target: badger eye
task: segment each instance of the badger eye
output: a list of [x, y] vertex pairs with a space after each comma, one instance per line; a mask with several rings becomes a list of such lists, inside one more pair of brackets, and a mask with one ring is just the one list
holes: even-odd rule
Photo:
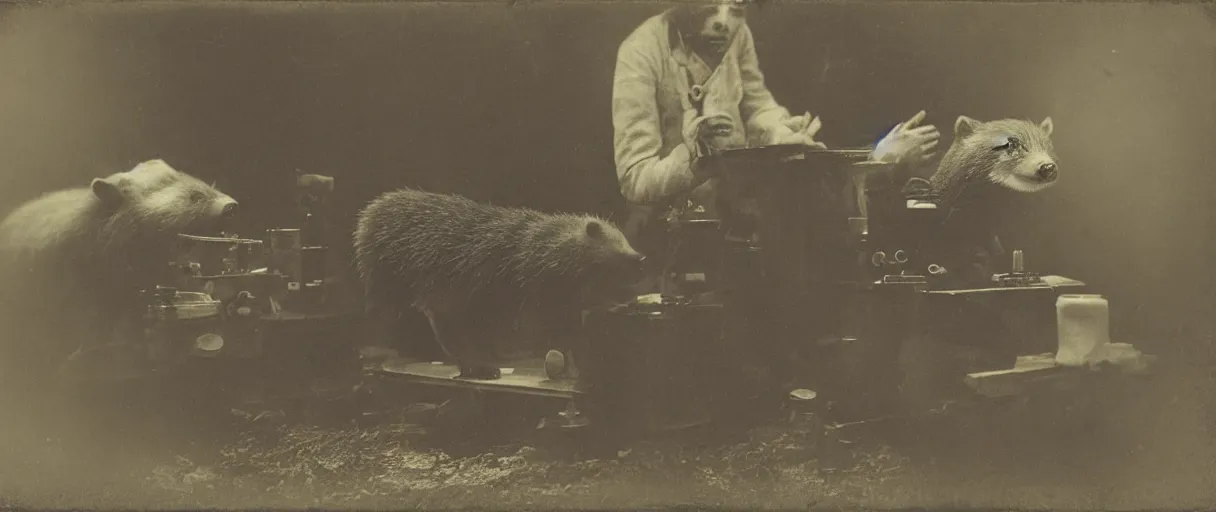
[[1016, 148], [1020, 146], [1020, 141], [1015, 137], [1011, 136], [1006, 139], [1005, 144], [999, 145], [993, 149], [999, 151], [1006, 150]]
[[190, 200], [195, 203], [202, 202], [205, 198], [204, 193], [197, 191], [190, 193]]

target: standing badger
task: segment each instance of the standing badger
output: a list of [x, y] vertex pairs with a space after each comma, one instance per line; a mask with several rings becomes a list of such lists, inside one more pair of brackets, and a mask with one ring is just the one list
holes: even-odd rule
[[949, 270], [961, 270], [959, 278], [974, 284], [991, 281], [991, 274], [987, 266], [990, 258], [1004, 253], [994, 229], [1008, 206], [1008, 200], [1020, 193], [1034, 193], [1054, 186], [1059, 175], [1058, 160], [1050, 137], [1053, 131], [1053, 122], [1049, 116], [1037, 124], [1026, 120], [1009, 119], [983, 122], [961, 115], [954, 124], [955, 136], [954, 141], [942, 159], [936, 172], [929, 179], [911, 178], [903, 190], [907, 198], [931, 202], [944, 213], [942, 230], [926, 242], [928, 252]]
[[602, 219], [584, 215], [548, 214], [529, 209], [501, 207], [478, 203], [463, 197], [403, 189], [382, 194], [359, 213], [354, 238], [356, 269], [365, 287], [368, 316], [397, 312], [409, 305], [426, 315], [439, 345], [459, 365], [461, 378], [492, 379], [499, 377], [499, 369], [488, 360], [496, 348], [490, 337], [502, 335], [487, 327], [495, 314], [513, 315], [525, 304], [556, 309], [551, 313], [566, 321], [588, 306], [629, 299], [630, 287], [644, 277], [644, 256], [633, 249], [616, 226]]
[[120, 319], [137, 311], [140, 290], [165, 282], [178, 233], [214, 234], [237, 212], [238, 202], [194, 177], [173, 168], [160, 159], [141, 162], [132, 169], [93, 179], [90, 186], [55, 191], [22, 204], [0, 223], [0, 254], [6, 287], [0, 299], [4, 316], [3, 362], [32, 370], [46, 367], [37, 363], [56, 365], [82, 343], [108, 343]]

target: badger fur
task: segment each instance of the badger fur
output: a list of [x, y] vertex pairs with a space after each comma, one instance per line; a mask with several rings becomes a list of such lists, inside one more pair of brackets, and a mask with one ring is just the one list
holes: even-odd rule
[[913, 178], [905, 189], [911, 197], [930, 200], [947, 209], [966, 206], [996, 190], [1003, 190], [1026, 193], [1038, 192], [1054, 185], [1058, 177], [1058, 160], [1050, 137], [1053, 130], [1053, 122], [1049, 116], [1037, 124], [1026, 120], [1009, 119], [983, 122], [961, 115], [954, 125], [955, 137], [953, 143], [942, 159], [937, 170], [928, 180]]
[[495, 313], [518, 312], [525, 301], [558, 308], [583, 307], [628, 298], [628, 286], [643, 278], [643, 255], [634, 250], [616, 226], [595, 216], [567, 214], [549, 214], [529, 209], [493, 206], [458, 196], [403, 189], [382, 194], [359, 213], [354, 238], [356, 271], [364, 285], [369, 316], [412, 306], [426, 315], [439, 345], [460, 367], [462, 376], [470, 378], [497, 378], [499, 369], [486, 361], [494, 346], [487, 340], [495, 335], [477, 327]]

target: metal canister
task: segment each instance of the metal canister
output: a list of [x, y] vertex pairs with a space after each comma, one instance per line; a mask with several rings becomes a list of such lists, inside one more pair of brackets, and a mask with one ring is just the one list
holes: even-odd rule
[[266, 231], [270, 247], [268, 271], [272, 273], [278, 273], [286, 277], [289, 283], [300, 283], [303, 277], [302, 244], [302, 234], [300, 229], [271, 229]]
[[325, 266], [328, 247], [322, 246], [315, 246], [301, 248], [301, 281], [305, 283], [310, 283], [325, 279]]
[[721, 274], [723, 251], [723, 235], [721, 231], [721, 222], [716, 219], [682, 219], [671, 221], [669, 229], [669, 245], [664, 264], [668, 273], [665, 277], [671, 280], [681, 295], [694, 295], [718, 289], [721, 285]]
[[722, 272], [722, 280], [724, 288], [733, 290], [750, 285], [759, 286], [765, 276], [765, 271], [761, 257], [761, 249], [746, 240], [729, 240], [724, 242]]
[[808, 452], [814, 452], [820, 445], [825, 434], [824, 408], [824, 400], [818, 396], [817, 392], [807, 389], [795, 389], [789, 393], [786, 404], [789, 415], [788, 420], [790, 425], [801, 439], [801, 444]]

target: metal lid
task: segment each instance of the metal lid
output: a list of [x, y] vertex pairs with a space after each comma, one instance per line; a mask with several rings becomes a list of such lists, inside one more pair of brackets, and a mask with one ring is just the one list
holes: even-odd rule
[[799, 388], [792, 390], [789, 394], [789, 399], [796, 401], [809, 401], [815, 399], [818, 393], [812, 390]]

